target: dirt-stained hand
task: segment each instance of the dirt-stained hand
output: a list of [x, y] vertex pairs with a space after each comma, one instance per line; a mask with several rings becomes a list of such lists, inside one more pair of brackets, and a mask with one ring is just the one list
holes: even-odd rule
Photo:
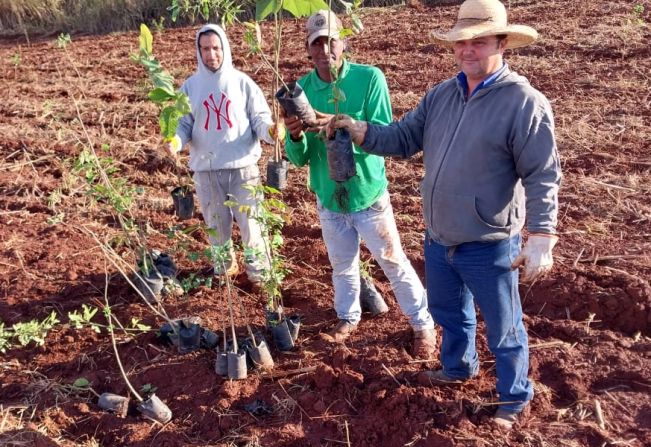
[[347, 115], [339, 114], [334, 117], [328, 124], [326, 128], [326, 134], [330, 139], [335, 129], [342, 128], [346, 129], [350, 132], [353, 142], [360, 147], [364, 142], [368, 126], [367, 122], [363, 121], [358, 121]]
[[283, 120], [286, 128], [290, 135], [293, 140], [298, 140], [302, 137], [304, 124], [302, 120], [301, 120], [296, 116], [285, 116], [283, 113]]
[[320, 112], [315, 110], [316, 118], [313, 122], [308, 124], [308, 126], [305, 130], [309, 132], [314, 132], [318, 133], [331, 121], [334, 116], [333, 114], [328, 114]]

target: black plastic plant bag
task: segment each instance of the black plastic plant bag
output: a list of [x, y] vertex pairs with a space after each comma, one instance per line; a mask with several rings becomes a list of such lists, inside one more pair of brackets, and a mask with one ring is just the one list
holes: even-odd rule
[[137, 405], [137, 408], [145, 418], [164, 424], [170, 421], [172, 417], [172, 413], [168, 406], [153, 393], [149, 398]]
[[179, 346], [179, 352], [186, 353], [199, 349], [201, 345], [201, 329], [200, 325], [181, 320], [178, 328]]
[[266, 185], [274, 188], [280, 191], [284, 190], [287, 186], [287, 175], [289, 167], [289, 162], [284, 159], [279, 160], [281, 161], [276, 161], [270, 160], [267, 165], [267, 170]]
[[360, 298], [362, 311], [368, 311], [374, 316], [376, 316], [388, 312], [388, 306], [370, 278], [360, 275]]
[[194, 202], [192, 190], [188, 187], [183, 187], [179, 186], [172, 190], [171, 194], [173, 201], [176, 216], [181, 220], [184, 220], [192, 218], [194, 213]]
[[331, 179], [337, 182], [344, 182], [352, 177], [356, 175], [356, 167], [354, 158], [353, 145], [352, 139], [350, 133], [345, 129], [337, 129], [334, 138], [326, 140], [327, 155], [329, 175]]
[[310, 104], [302, 88], [297, 82], [291, 82], [286, 85], [290, 89], [289, 93], [285, 86], [281, 87], [275, 96], [280, 105], [282, 106], [287, 116], [298, 116], [305, 124], [310, 125], [316, 121], [316, 115], [314, 110]]

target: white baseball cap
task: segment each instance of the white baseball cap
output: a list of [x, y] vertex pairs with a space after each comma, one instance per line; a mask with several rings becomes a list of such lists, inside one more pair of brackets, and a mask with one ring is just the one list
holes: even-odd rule
[[332, 39], [340, 39], [340, 32], [343, 28], [341, 20], [331, 11], [323, 9], [310, 16], [307, 22], [306, 27], [308, 38], [308, 45], [311, 45], [313, 41], [319, 37], [328, 36]]

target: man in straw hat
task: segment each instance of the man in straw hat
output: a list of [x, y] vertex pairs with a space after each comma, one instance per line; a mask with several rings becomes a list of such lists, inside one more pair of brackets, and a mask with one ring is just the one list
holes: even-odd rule
[[[348, 200], [344, 203], [337, 200], [337, 184], [329, 175], [328, 157], [325, 143], [311, 128], [307, 130], [298, 116], [286, 116], [284, 120], [289, 134], [285, 148], [289, 161], [298, 166], [309, 165], [310, 174], [309, 179], [310, 189], [315, 192], [323, 237], [333, 270], [334, 306], [339, 320], [337, 325], [325, 338], [331, 341], [342, 342], [355, 332], [360, 323], [363, 304], [360, 299], [361, 286], [359, 265], [360, 243], [362, 239], [389, 279], [397, 301], [413, 328], [414, 338], [412, 353], [415, 357], [427, 359], [436, 356], [436, 338], [433, 320], [429, 312], [424, 288], [419, 277], [403, 251], [395, 221], [388, 191], [383, 158], [365, 153], [356, 147], [353, 154], [357, 174], [340, 184], [345, 188]], [[332, 102], [332, 85], [334, 81], [331, 69], [338, 75], [337, 86], [345, 92], [346, 100], [340, 102], [339, 109], [343, 112], [374, 123], [387, 124], [391, 122], [392, 116], [389, 93], [384, 75], [377, 67], [348, 62], [344, 56], [345, 41], [341, 39], [342, 23], [332, 11], [320, 10], [311, 16], [306, 22], [306, 50], [315, 68], [298, 81], [312, 106], [321, 115], [335, 112], [335, 106]]]
[[[553, 116], [548, 100], [522, 77], [511, 71], [503, 59], [504, 50], [529, 45], [537, 38], [536, 30], [526, 26], [507, 24], [507, 12], [500, 0], [467, 0], [460, 7], [456, 24], [448, 33], [433, 33], [435, 42], [452, 49], [460, 71], [457, 76], [433, 87], [415, 108], [400, 121], [387, 126], [371, 124], [339, 114], [329, 127], [349, 129], [355, 142], [368, 152], [378, 155], [408, 157], [422, 150], [424, 155], [425, 174], [420, 187], [427, 230], [424, 244], [429, 310], [442, 329], [441, 358], [442, 368], [425, 373], [433, 384], [450, 385], [463, 383], [479, 373], [479, 361], [475, 347], [476, 325], [475, 303], [483, 314], [489, 348], [495, 356], [499, 405], [493, 421], [509, 430], [533, 396], [533, 388], [528, 376], [528, 343], [518, 289], [518, 266], [523, 268], [523, 281], [532, 281], [552, 268], [552, 249], [557, 241], [556, 230], [558, 202], [557, 196], [561, 175], [555, 141]], [[526, 210], [528, 239], [522, 251], [520, 233], [525, 223]]]

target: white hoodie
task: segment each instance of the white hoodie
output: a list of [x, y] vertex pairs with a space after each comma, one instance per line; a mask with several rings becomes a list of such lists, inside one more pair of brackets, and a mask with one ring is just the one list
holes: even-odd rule
[[[197, 71], [182, 84], [181, 90], [189, 96], [192, 112], [182, 118], [177, 129], [177, 135], [181, 140], [182, 144], [191, 143], [189, 167], [193, 171], [198, 172], [215, 170], [240, 168], [256, 164], [261, 155], [260, 137], [270, 143], [274, 143], [268, 133], [272, 123], [271, 112], [262, 91], [250, 77], [233, 67], [230, 46], [225, 33], [221, 27], [213, 24], [207, 24], [198, 31], [195, 42], [198, 65]], [[213, 72], [204, 65], [199, 48], [199, 35], [206, 31], [214, 31], [220, 38], [223, 50], [223, 62], [217, 71]]]

